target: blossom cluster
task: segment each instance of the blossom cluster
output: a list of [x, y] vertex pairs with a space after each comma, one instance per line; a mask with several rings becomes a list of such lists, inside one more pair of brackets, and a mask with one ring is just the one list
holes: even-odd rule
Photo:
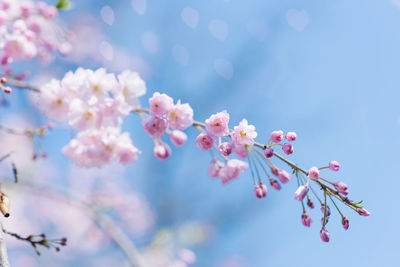
[[102, 68], [95, 71], [79, 68], [74, 72], [68, 72], [61, 81], [53, 79], [42, 87], [38, 102], [38, 106], [42, 109], [48, 117], [57, 121], [67, 121], [70, 126], [80, 132], [62, 151], [77, 164], [84, 167], [101, 166], [117, 160], [124, 164], [136, 160], [139, 151], [132, 143], [128, 132], [121, 133], [121, 125], [125, 117], [132, 111], [141, 107], [138, 98], [146, 93], [146, 84], [136, 72], [124, 71], [116, 78], [114, 74], [108, 73]]
[[0, 0], [0, 38], [1, 64], [7, 67], [10, 63], [23, 60], [28, 60], [37, 57], [42, 61], [50, 61], [54, 52], [59, 52], [66, 55], [70, 50], [70, 44], [66, 41], [61, 29], [53, 20], [57, 15], [58, 11], [55, 6], [48, 5], [44, 2], [36, 2], [29, 0]]
[[[228, 127], [230, 116], [224, 109], [224, 111], [211, 115], [205, 122], [205, 129], [200, 129], [201, 131], [196, 140], [197, 146], [204, 150], [209, 150], [214, 147], [224, 160], [223, 162], [219, 160], [214, 156], [209, 168], [209, 177], [219, 177], [222, 183], [224, 184], [238, 177], [244, 170], [248, 168], [248, 164], [242, 160], [229, 158], [232, 153], [233, 152], [241, 158], [247, 157], [247, 153], [254, 143], [254, 139], [257, 135], [254, 125], [249, 125], [247, 120], [243, 119], [232, 131]], [[225, 138], [224, 142], [221, 141]]]
[[149, 100], [149, 114], [145, 114], [142, 123], [145, 131], [153, 138], [155, 146], [154, 147], [154, 154], [158, 159], [163, 160], [167, 159], [171, 154], [171, 149], [168, 144], [161, 140], [165, 133], [169, 134], [170, 141], [176, 146], [181, 146], [187, 141], [187, 135], [182, 131], [193, 125], [193, 110], [188, 103], [183, 103], [183, 105], [179, 99], [175, 105], [173, 98], [165, 94], [160, 94], [159, 92], [155, 92]]

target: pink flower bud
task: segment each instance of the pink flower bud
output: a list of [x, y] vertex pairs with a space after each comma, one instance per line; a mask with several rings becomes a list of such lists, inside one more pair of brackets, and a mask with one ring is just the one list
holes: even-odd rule
[[293, 146], [291, 144], [285, 143], [282, 147], [283, 150], [286, 155], [289, 155], [293, 153]]
[[213, 147], [214, 143], [215, 143], [215, 139], [207, 133], [205, 132], [203, 132], [199, 134], [196, 139], [197, 146], [203, 149], [204, 150], [208, 150]]
[[7, 83], [7, 78], [5, 77], [1, 77], [0, 82], [0, 83], [4, 84]]
[[360, 215], [365, 216], [369, 216], [370, 214], [371, 213], [366, 210], [367, 209], [361, 208], [357, 208], [357, 211]]
[[208, 175], [212, 178], [218, 177], [220, 169], [223, 167], [223, 163], [219, 161], [215, 160], [211, 162], [208, 171]]
[[325, 227], [323, 227], [320, 232], [320, 237], [323, 242], [329, 242], [330, 238], [330, 236], [328, 232]]
[[308, 177], [312, 180], [317, 181], [319, 177], [319, 169], [317, 167], [313, 167], [309, 169], [308, 173]]
[[289, 141], [295, 141], [297, 137], [296, 133], [294, 132], [287, 132], [285, 136], [285, 138]]
[[323, 225], [323, 226], [328, 224], [329, 220], [330, 217], [328, 215], [324, 220], [324, 217], [321, 218], [321, 225]]
[[298, 201], [302, 201], [307, 194], [309, 190], [308, 186], [307, 185], [305, 186], [299, 186], [295, 193], [295, 195], [294, 199], [297, 199]]
[[280, 190], [281, 188], [281, 186], [277, 180], [270, 179], [270, 183], [272, 187], [276, 190]]
[[278, 175], [279, 180], [283, 183], [287, 183], [290, 180], [291, 176], [289, 173], [284, 170], [279, 170]]
[[275, 143], [280, 143], [283, 139], [283, 131], [279, 130], [280, 131], [273, 131], [270, 136], [270, 140]]
[[271, 158], [273, 156], [274, 150], [271, 148], [267, 148], [264, 150], [264, 154], [266, 158]]
[[314, 209], [314, 205], [313, 202], [310, 197], [308, 197], [307, 204], [308, 207], [312, 209]]
[[12, 88], [7, 86], [8, 87], [4, 87], [4, 89], [3, 89], [5, 93], [10, 94], [12, 92]]
[[167, 144], [160, 141], [160, 142], [157, 143], [154, 148], [154, 154], [158, 159], [163, 160], [167, 159], [171, 154], [172, 153], [170, 148]]
[[334, 185], [334, 186], [338, 192], [346, 196], [348, 193], [348, 186], [342, 182], [336, 182]]
[[260, 186], [263, 192], [264, 198], [267, 194], [267, 186], [261, 182], [260, 181]]
[[[326, 216], [330, 216], [331, 212], [329, 206], [327, 206], [326, 211]], [[324, 215], [325, 213], [325, 205], [323, 202], [321, 205], [321, 211]]]
[[227, 142], [225, 142], [221, 143], [218, 147], [218, 150], [221, 155], [225, 156], [229, 156], [232, 152], [233, 147], [231, 143]]
[[156, 116], [152, 116], [142, 121], [142, 125], [143, 125], [145, 131], [153, 138], [158, 138], [162, 137], [166, 130], [168, 125], [167, 121], [163, 118]]
[[173, 130], [170, 134], [170, 141], [176, 146], [181, 146], [185, 143], [187, 139], [187, 135], [183, 132], [179, 130]]
[[279, 176], [279, 171], [280, 171], [276, 166], [272, 166], [271, 169], [272, 174], [277, 177]]
[[301, 217], [302, 221], [302, 224], [307, 227], [310, 227], [312, 222], [312, 218], [310, 217], [306, 211], [304, 211]]
[[335, 161], [331, 161], [329, 164], [329, 168], [334, 171], [339, 171], [340, 166], [339, 162]]
[[345, 217], [343, 217], [342, 220], [342, 224], [344, 229], [347, 230], [349, 227], [349, 220]]
[[262, 188], [258, 185], [256, 185], [255, 188], [254, 192], [256, 197], [258, 198], [262, 198], [264, 197]]

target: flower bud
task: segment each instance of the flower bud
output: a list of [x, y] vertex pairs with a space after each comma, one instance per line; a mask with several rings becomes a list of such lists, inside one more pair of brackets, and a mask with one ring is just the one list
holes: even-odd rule
[[208, 171], [208, 175], [212, 178], [218, 177], [220, 169], [222, 168], [223, 164], [222, 162], [215, 160], [211, 162]]
[[281, 188], [281, 187], [280, 183], [276, 180], [270, 179], [270, 183], [272, 187], [276, 190], [280, 190]]
[[321, 225], [323, 225], [323, 226], [328, 224], [329, 220], [330, 217], [328, 215], [324, 220], [324, 217], [321, 218]]
[[336, 182], [334, 185], [334, 186], [338, 192], [346, 196], [348, 193], [348, 186], [342, 182]]
[[233, 147], [231, 143], [227, 142], [225, 142], [221, 143], [218, 147], [218, 150], [221, 155], [225, 156], [229, 156], [232, 152]]
[[12, 92], [12, 88], [7, 86], [3, 88], [4, 92], [8, 94], [10, 94]]
[[280, 143], [283, 139], [283, 131], [279, 130], [280, 131], [273, 131], [270, 136], [270, 140], [275, 143]]
[[361, 208], [357, 208], [357, 211], [360, 215], [365, 216], [369, 216], [370, 214], [371, 213], [366, 210], [367, 209]]
[[[329, 206], [327, 206], [326, 209], [326, 216], [330, 216], [331, 212]], [[324, 215], [325, 213], [325, 205], [323, 202], [321, 205], [321, 210]]]
[[271, 148], [267, 148], [264, 150], [264, 154], [266, 158], [271, 158], [273, 156], [274, 150]]
[[279, 180], [283, 183], [287, 183], [290, 180], [291, 176], [289, 173], [284, 170], [279, 170], [278, 172], [278, 176]]
[[282, 149], [286, 155], [289, 155], [293, 153], [293, 146], [291, 144], [287, 143], [285, 143], [282, 147]]
[[307, 194], [309, 189], [307, 185], [305, 186], [299, 186], [295, 193], [295, 195], [294, 199], [296, 199], [300, 201], [302, 201]]
[[304, 211], [301, 217], [302, 221], [302, 224], [307, 227], [310, 227], [312, 222], [312, 218], [310, 217], [306, 211]]
[[309, 169], [308, 173], [308, 177], [312, 180], [317, 181], [319, 177], [319, 171], [317, 167], [313, 167]]
[[205, 132], [203, 132], [199, 134], [196, 139], [197, 146], [203, 149], [204, 150], [208, 150], [213, 147], [214, 143], [215, 143], [215, 139], [207, 133]]
[[181, 146], [185, 143], [187, 139], [187, 135], [182, 131], [178, 130], [173, 130], [170, 134], [170, 141], [176, 146]]
[[342, 224], [344, 229], [347, 230], [349, 227], [349, 220], [345, 217], [343, 217], [342, 220]]
[[339, 171], [340, 166], [339, 162], [335, 161], [331, 161], [329, 164], [329, 168], [334, 171]]
[[4, 84], [7, 83], [7, 78], [5, 77], [1, 77], [0, 82], [0, 83]]
[[330, 236], [328, 232], [325, 227], [323, 227], [320, 232], [320, 237], [323, 242], [329, 242], [330, 238]]
[[314, 205], [313, 202], [309, 196], [308, 197], [307, 202], [307, 206], [312, 209], [314, 209]]
[[170, 148], [167, 143], [160, 142], [156, 144], [154, 148], [154, 154], [158, 159], [163, 160], [167, 159], [171, 154], [172, 153]]
[[0, 199], [0, 210], [4, 217], [9, 217], [10, 205], [9, 199], [5, 194], [1, 192]]
[[262, 198], [264, 197], [263, 193], [263, 189], [258, 185], [256, 185], [255, 188], [254, 192], [256, 197], [258, 198]]
[[295, 141], [297, 137], [296, 133], [294, 132], [287, 132], [285, 136], [285, 138], [289, 141]]

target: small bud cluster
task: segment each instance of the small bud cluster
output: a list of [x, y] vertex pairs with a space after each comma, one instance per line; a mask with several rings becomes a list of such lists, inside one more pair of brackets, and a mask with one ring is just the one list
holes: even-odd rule
[[[182, 131], [193, 125], [193, 110], [188, 103], [182, 104], [179, 99], [175, 105], [172, 98], [165, 94], [160, 94], [159, 92], [155, 92], [149, 100], [149, 112], [144, 114], [143, 117], [142, 124], [144, 129], [153, 139], [155, 144], [154, 149], [154, 154], [158, 159], [163, 160], [167, 159], [171, 155], [172, 151], [168, 144], [161, 140], [165, 133], [169, 134], [169, 138], [172, 144], [176, 146], [181, 146], [187, 141], [187, 135]], [[136, 112], [140, 112], [140, 110]]]
[[38, 248], [40, 246], [42, 246], [48, 248], [48, 249], [53, 248], [58, 252], [60, 251], [60, 246], [66, 246], [67, 244], [67, 238], [64, 237], [59, 239], [48, 239], [45, 234], [35, 235], [30, 235], [26, 237], [22, 237], [22, 236], [16, 233], [10, 232], [4, 229], [3, 228], [3, 232], [18, 239], [22, 241], [25, 241], [31, 244], [31, 245], [34, 249], [37, 255], [41, 254]]

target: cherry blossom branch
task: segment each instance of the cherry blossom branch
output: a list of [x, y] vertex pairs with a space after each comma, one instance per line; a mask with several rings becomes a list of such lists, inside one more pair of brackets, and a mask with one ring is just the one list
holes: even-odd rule
[[[11, 79], [3, 77], [2, 79], [1, 77], [1, 83], [2, 85], [6, 85], [20, 89], [27, 89], [27, 90], [39, 93], [40, 92], [40, 88], [27, 82]], [[6, 89], [5, 91], [7, 92]]]
[[45, 234], [35, 235], [30, 235], [26, 237], [22, 237], [22, 236], [16, 233], [11, 232], [3, 228], [2, 230], [3, 232], [4, 233], [14, 237], [19, 240], [27, 242], [33, 247], [37, 255], [40, 255], [40, 251], [38, 250], [38, 246], [42, 246], [48, 248], [54, 247], [57, 252], [61, 251], [59, 246], [66, 246], [67, 242], [67, 238], [55, 239], [48, 239]]
[[112, 218], [112, 217], [100, 211], [100, 208], [79, 198], [70, 193], [67, 194], [60, 190], [51, 189], [40, 186], [33, 183], [18, 184], [18, 188], [40, 194], [41, 196], [45, 196], [83, 209], [87, 211], [87, 215], [107, 234], [120, 249], [123, 253], [132, 267], [140, 267], [145, 266], [144, 262], [138, 250], [132, 241], [124, 232]]

